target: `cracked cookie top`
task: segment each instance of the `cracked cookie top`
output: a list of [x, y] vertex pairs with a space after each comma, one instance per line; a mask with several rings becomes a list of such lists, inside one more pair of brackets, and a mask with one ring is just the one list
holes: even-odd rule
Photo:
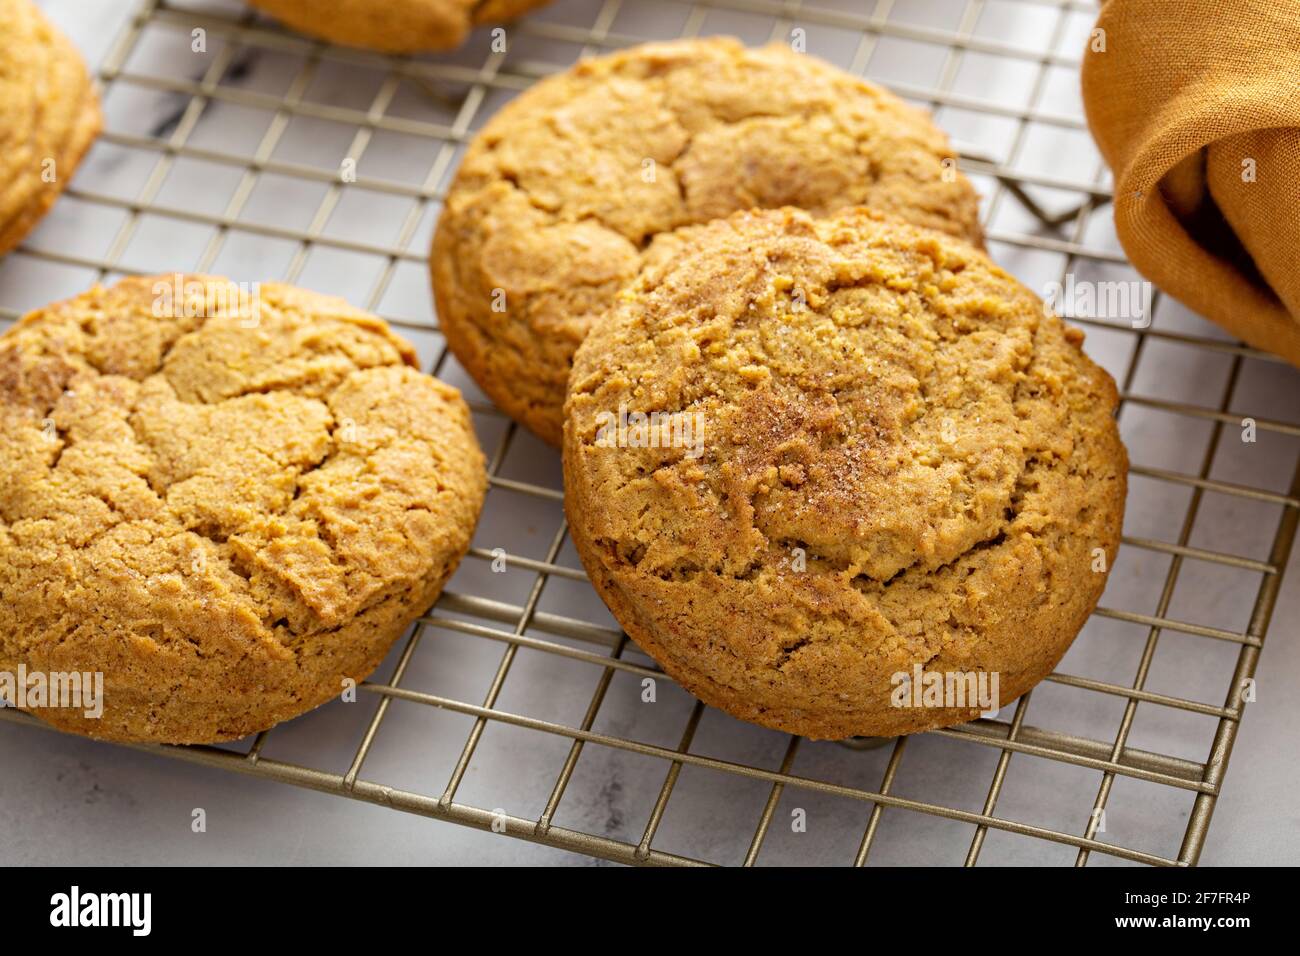
[[[105, 671], [110, 719], [93, 731], [145, 739], [214, 739], [261, 727], [338, 692], [340, 676], [364, 677], [362, 667], [426, 606], [467, 548], [486, 487], [483, 461], [458, 391], [417, 371], [414, 350], [377, 318], [336, 299], [278, 284], [243, 290], [228, 281], [199, 275], [130, 279], [30, 313], [0, 339], [0, 664]], [[260, 696], [241, 705], [235, 700], [245, 682]]]
[[0, 21], [4, 31], [0, 49], [0, 255], [16, 246], [50, 207], [100, 128], [99, 102], [79, 53], [61, 32], [57, 31], [30, 0], [0, 0]]
[[1097, 601], [1119, 538], [1126, 460], [1113, 417], [1117, 397], [1112, 379], [1082, 354], [1082, 335], [1046, 311], [1040, 300], [967, 243], [858, 208], [821, 219], [790, 209], [741, 214], [705, 227], [681, 253], [642, 273], [577, 352], [566, 411], [564, 456], [568, 512], [583, 561], [625, 629], [692, 691], [740, 716], [818, 736], [896, 732], [903, 715], [887, 707], [888, 676], [919, 663], [1000, 671], [1020, 691], [1052, 667]]
[[440, 221], [431, 258], [439, 318], [454, 353], [500, 407], [555, 445], [560, 441], [564, 392], [573, 352], [592, 323], [643, 265], [669, 254], [694, 227], [744, 209], [794, 206], [819, 214], [863, 204], [980, 244], [977, 199], [944, 135], [925, 116], [889, 93], [814, 58], [778, 44], [752, 50], [731, 38], [652, 43], [587, 61], [533, 86], [494, 116], [467, 150]]

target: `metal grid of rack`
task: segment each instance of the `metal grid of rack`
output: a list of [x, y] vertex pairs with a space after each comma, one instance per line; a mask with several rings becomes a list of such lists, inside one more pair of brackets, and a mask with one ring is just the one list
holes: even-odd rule
[[[1196, 864], [1220, 788], [1300, 517], [1300, 461], [1264, 482], [1219, 478], [1222, 452], [1245, 416], [1265, 436], [1295, 451], [1300, 426], [1240, 406], [1246, 371], [1277, 364], [1271, 357], [1222, 337], [1164, 322], [1158, 293], [1150, 328], [1080, 317], [1091, 337], [1113, 345], [1124, 416], [1134, 409], [1200, 428], [1194, 449], [1155, 442], [1152, 456], [1134, 455], [1133, 482], [1148, 488], [1147, 502], [1177, 502], [1167, 536], [1127, 533], [1112, 579], [1131, 554], [1148, 584], [1107, 595], [1090, 625], [1125, 645], [1126, 672], [1095, 676], [1061, 670], [997, 717], [913, 738], [818, 745], [764, 731], [763, 745], [736, 748], [699, 739], [710, 711], [677, 691], [680, 705], [641, 708], [653, 716], [602, 720], [617, 686], [619, 700], [639, 694], [645, 679], [671, 684], [604, 615], [569, 610], [594, 607], [584, 575], [567, 550], [554, 457], [481, 400], [471, 403], [490, 459], [491, 486], [485, 524], [461, 573], [363, 689], [373, 702], [345, 768], [273, 757], [275, 739], [296, 721], [232, 746], [140, 748], [625, 863], [784, 862], [778, 811], [794, 802], [849, 801], [857, 833], [817, 861], [865, 864], [891, 831], [917, 820], [942, 823], [938, 835], [903, 841], [908, 846], [957, 846], [960, 860], [974, 866], [992, 835], [1055, 843], [1079, 866], [1093, 859], [1157, 865]], [[429, 346], [430, 372], [457, 380], [431, 315], [393, 315], [383, 307], [403, 268], [423, 273], [426, 234], [463, 144], [499, 100], [563, 65], [529, 58], [531, 49], [592, 53], [650, 39], [743, 29], [786, 40], [796, 28], [838, 42], [843, 67], [870, 76], [874, 56], [934, 55], [933, 83], [884, 80], [899, 93], [959, 125], [961, 118], [997, 122], [1001, 153], [962, 141], [962, 166], [986, 192], [984, 217], [994, 257], [1049, 254], [1055, 274], [1127, 267], [1117, 245], [1093, 238], [1110, 197], [1103, 168], [1079, 176], [1021, 164], [1040, 127], [1084, 135], [1082, 118], [1047, 103], [1055, 81], [1078, 71], [1070, 33], [1095, 15], [1095, 5], [1074, 0], [931, 0], [950, 15], [944, 28], [913, 21], [891, 0], [808, 3], [744, 0], [655, 5], [654, 21], [632, 0], [607, 0], [579, 9], [591, 18], [536, 15], [506, 27], [509, 53], [479, 41], [450, 56], [401, 59], [329, 47], [288, 33], [237, 6], [144, 0], [100, 69], [106, 100], [144, 90], [172, 107], [141, 131], [110, 122], [100, 142], [145, 166], [130, 195], [100, 187], [92, 164], [63, 199], [117, 217], [112, 242], [99, 255], [27, 245], [14, 259], [75, 267], [103, 279], [125, 273], [175, 271], [178, 262], [135, 263], [127, 253], [148, 220], [205, 235], [192, 271], [213, 271], [231, 249], [264, 240], [286, 248], [280, 279], [311, 285], [310, 258], [323, 249], [337, 269], [375, 276], [358, 302]], [[465, 786], [488, 733], [498, 727], [560, 744], [534, 814], [478, 805]], [[758, 800], [727, 798], [712, 816], [746, 833], [733, 858], [701, 859], [665, 846], [665, 828], [685, 774], [707, 781], [740, 780], [760, 791]], [[376, 760], [395, 714], [407, 707], [459, 714], [446, 780], [396, 786], [379, 771], [403, 762], [402, 750]], [[564, 817], [580, 789], [607, 786], [601, 752], [645, 762], [644, 814], [617, 827]], [[1240, 623], [1178, 617], [1178, 584], [1202, 574], [1239, 576], [1250, 607]], [[523, 654], [546, 662], [540, 674], [581, 674], [569, 717], [510, 705]], [[1196, 534], [1206, 501], [1246, 502], [1267, 534], [1259, 556]], [[432, 647], [455, 638], [492, 650], [487, 681], [458, 680], [454, 657], [441, 663], [439, 693], [406, 679]], [[1144, 364], [1164, 367], [1164, 349], [1213, 358], [1214, 381], [1198, 383], [1197, 399], [1161, 395]], [[339, 233], [330, 223], [351, 198], [403, 204], [392, 242]], [[221, 207], [168, 201], [166, 185], [180, 163], [228, 172], [234, 187]], [[314, 212], [297, 224], [246, 215], [269, 180], [315, 185]], [[1201, 717], [1191, 753], [1136, 745], [1134, 726], [1145, 713]], [[284, 151], [294, 124], [307, 120], [344, 130], [344, 168]], [[1158, 650], [1173, 641], [1180, 655], [1201, 654], [1199, 694], [1152, 688]], [[1061, 813], [1029, 820], [1011, 781], [1034, 774], [1089, 799], [1061, 801]], [[188, 45], [199, 30], [206, 48], [201, 75], [179, 75], [146, 56], [149, 35]], [[386, 176], [367, 163], [384, 136], [419, 141], [422, 177]], [[1017, 101], [982, 97], [966, 71], [971, 61], [1011, 65], [1025, 94]], [[375, 77], [366, 97], [326, 102], [310, 95], [321, 73], [332, 68]], [[199, 134], [219, 108], [264, 114], [260, 135], [217, 139]], [[982, 27], [997, 16], [1029, 17], [1045, 26], [1041, 45], [1010, 42]], [[544, 528], [540, 550], [493, 549], [491, 535], [521, 520]], [[974, 795], [924, 791], [937, 766], [982, 773]], [[1113, 733], [1048, 727], [1072, 706], [1087, 712], [1100, 700]], [[1119, 788], [1149, 786], [1123, 811], [1132, 826], [1107, 834], [1106, 811]], [[1176, 845], [1147, 846], [1141, 837], [1160, 816], [1182, 834]], [[278, 79], [261, 90], [242, 83], [251, 53]], [[509, 567], [514, 597], [488, 594], [493, 562]], [[1058, 693], [1030, 719], [1031, 698]], [[5, 710], [3, 718], [42, 727], [30, 717]], [[908, 764], [926, 764], [905, 787]], [[924, 860], [904, 849], [887, 860]], [[755, 730], [727, 723], [721, 736]]]

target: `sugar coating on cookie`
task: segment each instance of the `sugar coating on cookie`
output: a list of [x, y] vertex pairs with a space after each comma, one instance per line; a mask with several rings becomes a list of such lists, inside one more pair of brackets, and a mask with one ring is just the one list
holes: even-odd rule
[[472, 142], [446, 199], [430, 263], [440, 324], [457, 359], [502, 409], [554, 445], [560, 442], [564, 393], [573, 353], [592, 323], [643, 265], [669, 253], [694, 226], [753, 207], [795, 206], [819, 214], [853, 205], [866, 204], [980, 244], [977, 195], [956, 166], [957, 156], [929, 118], [882, 89], [781, 44], [751, 50], [730, 37], [649, 44], [590, 60], [536, 84], [502, 109]]
[[339, 695], [380, 663], [394, 639], [431, 604], [467, 549], [486, 489], [484, 463], [459, 391], [418, 371], [414, 350], [381, 320], [338, 299], [282, 285], [243, 287], [209, 276], [133, 278], [30, 313], [0, 339], [0, 673], [103, 673], [102, 715], [90, 718], [82, 708], [34, 709], [35, 715], [65, 729], [101, 738], [194, 743], [234, 738], [272, 726]]
[[80, 55], [63, 34], [56, 30], [30, 0], [0, 0], [0, 22], [4, 35], [0, 45], [0, 256], [16, 247], [52, 205], [100, 129], [101, 119], [98, 98]]
[[532, 9], [545, 5], [550, 0], [249, 0], [250, 4], [268, 13], [300, 32], [338, 44], [395, 53], [450, 49], [461, 45], [474, 27], [511, 20]]
[[822, 219], [785, 210], [742, 214], [706, 227], [688, 250], [642, 274], [578, 349], [566, 411], [564, 463], [566, 506], [574, 542], [596, 587], [626, 631], [675, 678], [704, 701], [748, 721], [817, 738], [907, 733], [969, 720], [982, 706], [949, 706], [956, 697], [917, 699], [899, 687], [997, 674], [1000, 704], [1010, 702], [1051, 671], [1096, 605], [1120, 540], [1127, 462], [1113, 415], [1118, 399], [1112, 378], [1082, 354], [1082, 335], [1046, 311], [1041, 301], [969, 244], [859, 209]]

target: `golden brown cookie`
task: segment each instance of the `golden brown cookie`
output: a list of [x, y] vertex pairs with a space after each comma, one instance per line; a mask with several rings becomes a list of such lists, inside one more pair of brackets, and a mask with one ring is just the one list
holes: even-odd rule
[[[646, 271], [597, 325], [577, 352], [566, 410], [564, 453], [566, 508], [576, 547], [598, 591], [631, 637], [701, 700], [749, 721], [816, 738], [908, 733], [965, 721], [978, 713], [997, 673], [997, 703], [1010, 702], [1050, 672], [1098, 601], [1120, 540], [1127, 462], [1113, 416], [1118, 397], [1112, 379], [1081, 352], [1082, 334], [1046, 312], [1042, 302], [968, 243], [856, 208], [820, 220], [790, 209], [742, 214], [706, 227], [681, 255]], [[925, 696], [938, 674], [953, 696]]]
[[194, 743], [231, 739], [270, 727], [341, 694], [346, 677], [360, 681], [380, 663], [394, 639], [434, 601], [468, 547], [486, 489], [484, 462], [458, 391], [417, 371], [414, 351], [379, 319], [337, 299], [282, 285], [264, 285], [241, 298], [227, 280], [190, 276], [130, 279], [30, 313], [0, 338], [0, 673], [103, 673], [103, 716], [87, 718], [85, 708], [33, 709], [35, 715], [63, 729], [108, 739]]
[[48, 21], [30, 0], [0, 0], [0, 23], [4, 32], [0, 44], [0, 256], [16, 247], [54, 203], [101, 127], [101, 117], [97, 95], [78, 51]]
[[571, 70], [536, 84], [501, 110], [471, 144], [448, 196], [434, 241], [431, 263], [438, 315], [449, 345], [465, 368], [502, 409], [552, 444], [560, 444], [564, 392], [573, 353], [591, 324], [646, 261], [665, 254], [682, 239], [682, 230], [750, 207], [796, 206], [819, 214], [862, 203], [980, 243], [977, 195], [959, 171], [946, 138], [925, 116], [879, 88], [781, 44], [750, 50], [730, 37], [650, 44], [580, 63]]
[[472, 28], [488, 24], [509, 21], [532, 9], [545, 5], [550, 0], [249, 0], [250, 4], [268, 13], [302, 33], [337, 44], [395, 53], [450, 49], [461, 45]]

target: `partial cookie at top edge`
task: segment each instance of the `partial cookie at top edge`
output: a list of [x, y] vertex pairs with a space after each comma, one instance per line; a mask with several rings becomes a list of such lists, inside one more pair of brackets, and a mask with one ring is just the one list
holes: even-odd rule
[[247, 0], [250, 4], [268, 13], [302, 33], [342, 45], [393, 53], [445, 50], [460, 47], [473, 27], [512, 20], [528, 11], [546, 5], [550, 0], [388, 0], [380, 4], [369, 0]]
[[0, 46], [0, 171], [7, 173], [0, 182], [0, 256], [15, 248], [47, 212], [70, 179], [100, 129], [101, 119], [98, 98], [79, 53], [29, 0], [0, 0], [0, 20], [6, 24], [6, 42]]

